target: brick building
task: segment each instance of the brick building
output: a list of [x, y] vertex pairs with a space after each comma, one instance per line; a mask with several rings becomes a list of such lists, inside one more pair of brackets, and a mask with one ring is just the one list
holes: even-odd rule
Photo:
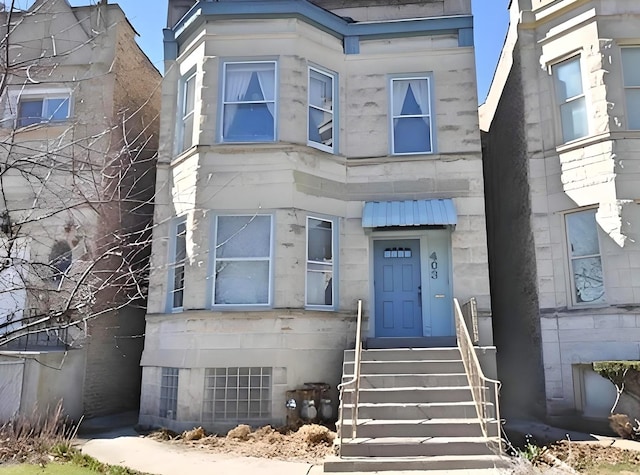
[[149, 249], [146, 243], [151, 216], [161, 76], [136, 44], [136, 33], [118, 5], [101, 2], [94, 6], [71, 7], [66, 0], [38, 0], [26, 11], [4, 12], [2, 49], [8, 60], [0, 97], [1, 191], [0, 213], [2, 217], [0, 288], [0, 418], [5, 419], [18, 412], [54, 406], [62, 398], [66, 413], [76, 418], [135, 408], [139, 402], [140, 373], [139, 364], [144, 326], [143, 288], [133, 289], [132, 272], [144, 275]]

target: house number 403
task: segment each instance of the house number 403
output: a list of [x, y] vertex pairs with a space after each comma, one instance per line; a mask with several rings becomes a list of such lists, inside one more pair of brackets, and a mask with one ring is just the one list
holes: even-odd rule
[[438, 277], [438, 260], [436, 252], [432, 252], [430, 256], [431, 262], [430, 264], [431, 270], [430, 269], [431, 275], [431, 279], [437, 279]]

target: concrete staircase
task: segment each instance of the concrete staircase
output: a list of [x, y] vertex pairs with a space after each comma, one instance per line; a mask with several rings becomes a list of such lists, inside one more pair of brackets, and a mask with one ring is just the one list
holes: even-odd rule
[[[493, 420], [491, 437], [484, 437], [458, 348], [406, 348], [363, 350], [362, 355], [359, 404], [356, 439], [351, 439], [354, 386], [345, 389], [341, 409], [343, 413], [343, 426], [338, 425], [338, 437], [343, 437], [340, 457], [327, 460], [324, 466], [324, 472], [369, 472], [378, 471], [483, 469], [503, 466], [505, 460], [497, 455], [499, 440], [497, 433], [498, 424]], [[354, 372], [354, 350], [345, 351], [342, 382], [352, 379]]]

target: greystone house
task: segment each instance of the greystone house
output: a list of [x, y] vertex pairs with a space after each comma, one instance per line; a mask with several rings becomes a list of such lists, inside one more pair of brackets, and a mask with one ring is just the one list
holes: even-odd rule
[[[640, 4], [634, 0], [553, 0], [513, 0], [510, 5], [510, 27], [486, 103], [480, 107], [480, 123], [483, 134], [495, 344], [498, 348], [498, 371], [505, 383], [502, 401], [516, 412], [544, 414], [561, 423], [596, 424], [606, 420], [615, 400], [615, 386], [593, 371], [593, 362], [611, 360], [638, 360], [640, 352], [640, 251], [639, 164], [637, 151], [640, 144]], [[638, 414], [637, 404], [624, 397], [615, 412]]]
[[[406, 384], [417, 391], [397, 391], [410, 402], [409, 412], [397, 416], [410, 422], [394, 425], [406, 451], [386, 448], [399, 455], [427, 456], [447, 446], [451, 456], [467, 451], [454, 443], [433, 445], [408, 442], [401, 426], [414, 426], [423, 402], [410, 400], [460, 383], [462, 393], [431, 400], [451, 427], [471, 427], [475, 454], [486, 452], [487, 432], [482, 433], [457, 344], [454, 299], [464, 302], [474, 298], [478, 308], [474, 335], [486, 375], [495, 377], [495, 352], [492, 341], [481, 146], [478, 122], [471, 9], [470, 0], [388, 1], [289, 0], [281, 1], [206, 1], [170, 0], [164, 39], [165, 65], [152, 258], [144, 348], [140, 424], [181, 431], [196, 426], [219, 432], [241, 423], [282, 425], [288, 420], [287, 394], [309, 382], [326, 382], [334, 421], [338, 414], [338, 384], [351, 376], [356, 340], [365, 342], [365, 358], [444, 359], [437, 388], [426, 373]], [[362, 389], [360, 418], [377, 419], [365, 411], [378, 411], [370, 389]], [[358, 302], [362, 302], [363, 334], [356, 336]], [[460, 404], [462, 415], [445, 413], [452, 401]], [[343, 456], [358, 455], [356, 444], [343, 447]], [[431, 428], [443, 436], [450, 432], [442, 421]], [[346, 390], [341, 414], [351, 411]], [[495, 464], [489, 451], [480, 464]]]

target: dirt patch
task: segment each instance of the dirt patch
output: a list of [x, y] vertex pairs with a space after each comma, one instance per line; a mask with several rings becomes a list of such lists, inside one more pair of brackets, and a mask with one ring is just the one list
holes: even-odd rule
[[[212, 452], [252, 457], [305, 462], [315, 464], [321, 463], [325, 457], [334, 453], [333, 442], [336, 436], [334, 432], [323, 426], [312, 424], [302, 426], [298, 431], [289, 431], [285, 429], [275, 429], [270, 426], [265, 426], [252, 431], [249, 426], [241, 425], [233, 429], [226, 435], [206, 434], [200, 427], [179, 435], [165, 429], [153, 432], [147, 437], [193, 448], [208, 450]], [[193, 439], [194, 433], [199, 438]]]
[[[601, 474], [614, 473], [610, 468], [616, 466], [620, 467], [629, 466], [638, 468], [630, 473], [640, 473], [640, 452], [622, 449], [615, 447], [591, 443], [560, 441], [549, 446], [533, 461], [535, 466], [542, 469], [553, 467], [561, 469], [561, 464], [555, 463], [559, 460], [579, 473], [592, 474]], [[623, 470], [615, 473], [628, 473]]]

